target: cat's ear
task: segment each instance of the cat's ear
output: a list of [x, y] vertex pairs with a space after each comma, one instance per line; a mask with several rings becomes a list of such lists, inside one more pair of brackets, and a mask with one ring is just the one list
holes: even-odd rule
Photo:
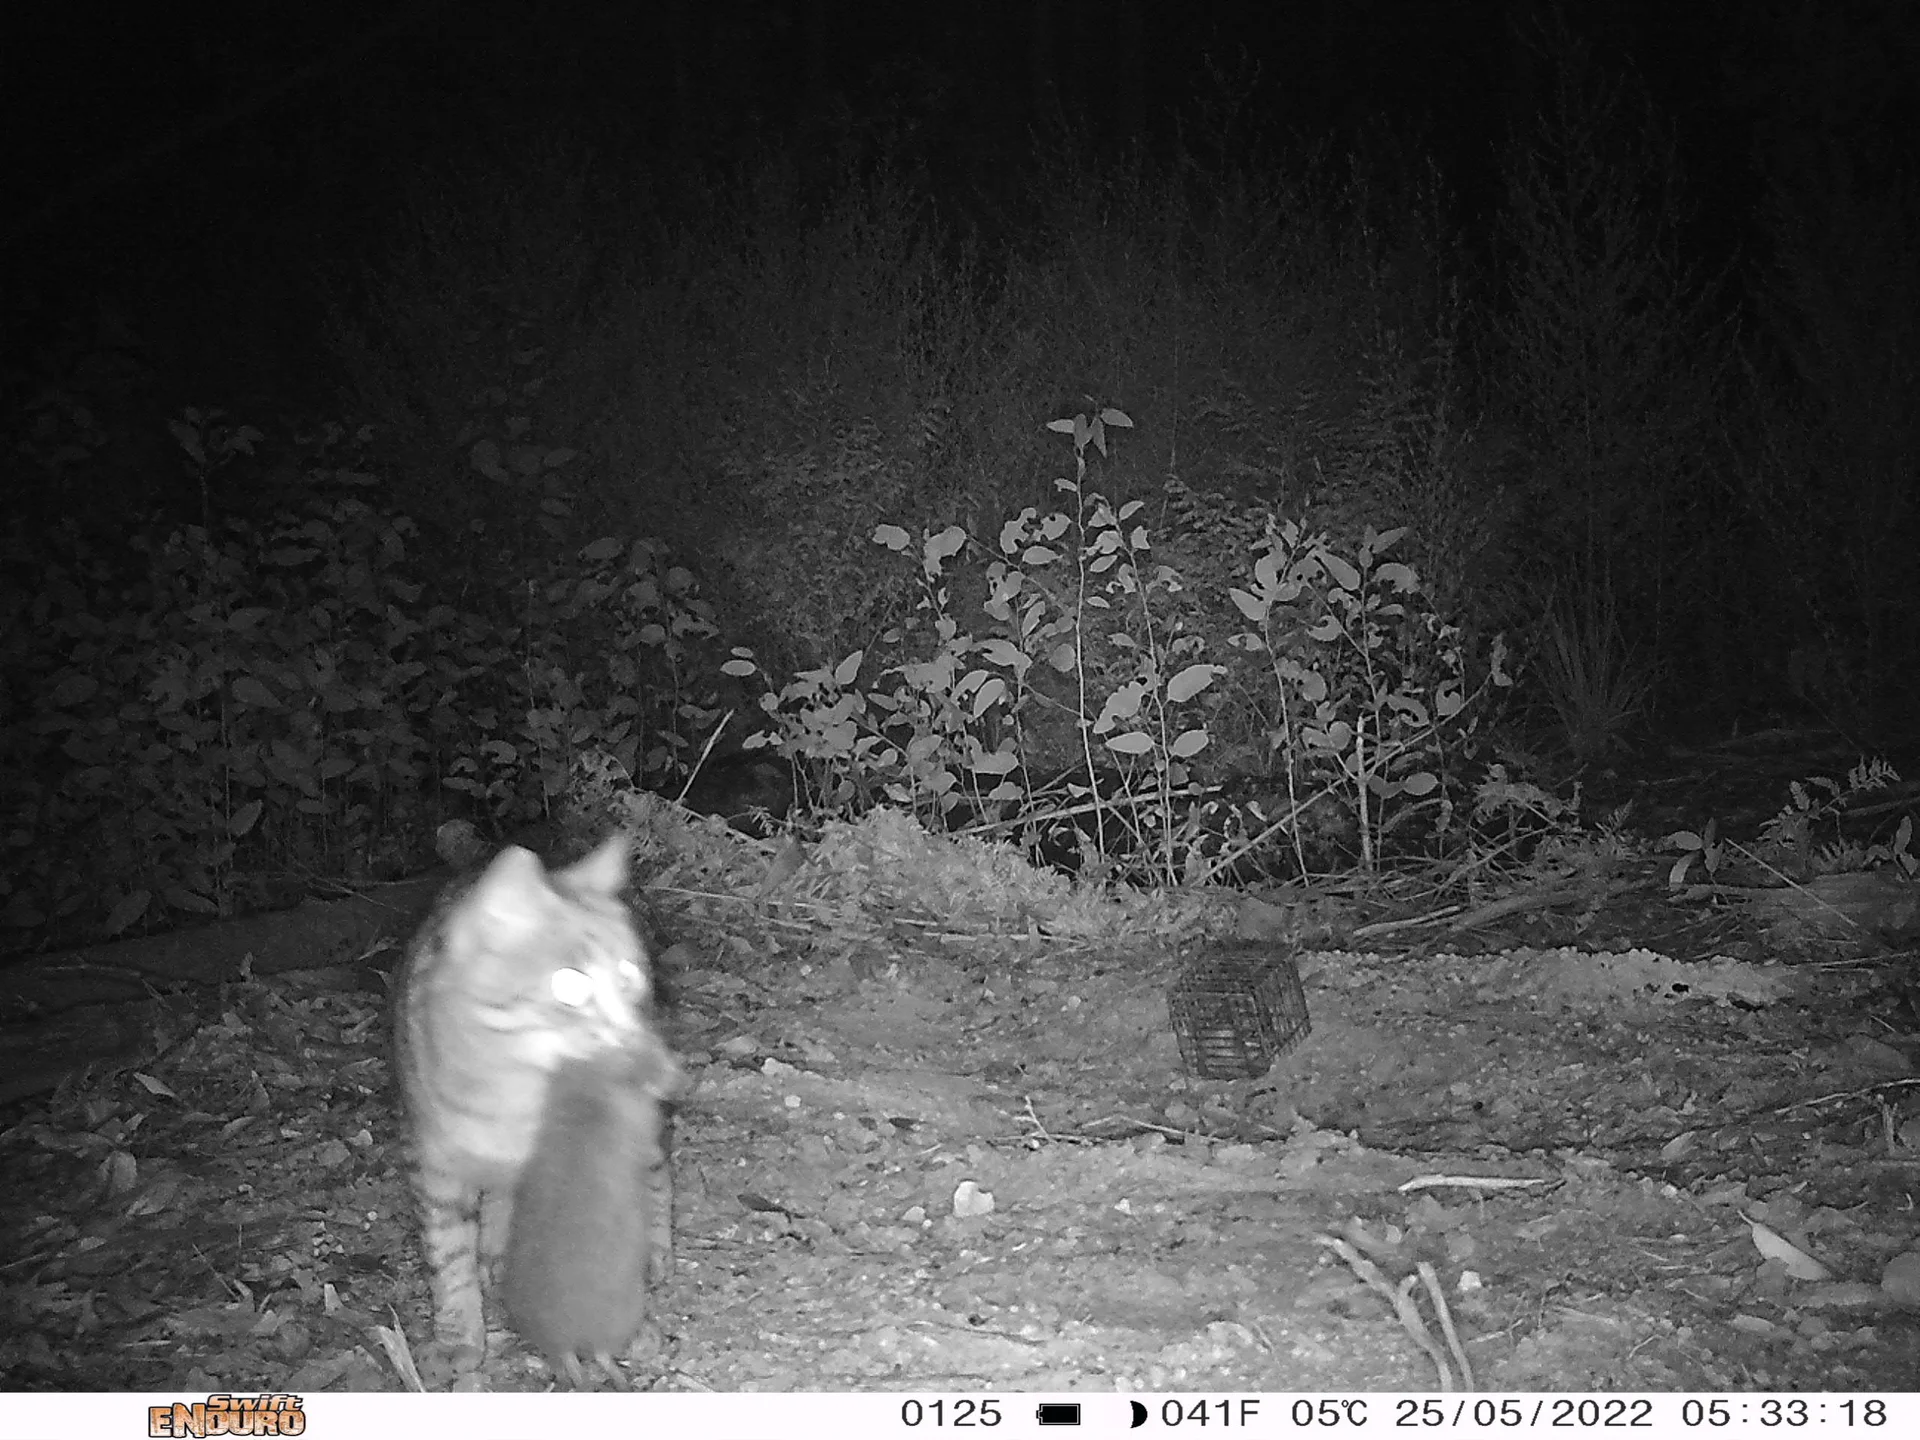
[[628, 885], [630, 840], [624, 833], [616, 832], [589, 854], [556, 875], [569, 888], [592, 894], [615, 896]]
[[458, 919], [469, 919], [479, 927], [481, 936], [520, 935], [540, 930], [546, 923], [552, 894], [545, 869], [536, 855], [520, 846], [508, 846], [488, 865], [459, 908]]

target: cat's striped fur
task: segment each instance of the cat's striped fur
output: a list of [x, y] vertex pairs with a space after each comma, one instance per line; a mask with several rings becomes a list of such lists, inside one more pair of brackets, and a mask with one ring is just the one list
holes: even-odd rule
[[621, 896], [627, 877], [628, 843], [618, 834], [574, 865], [548, 873], [531, 851], [509, 846], [469, 883], [451, 888], [411, 943], [395, 992], [396, 1060], [413, 1136], [413, 1180], [432, 1289], [435, 1335], [457, 1370], [479, 1364], [485, 1353], [481, 1268], [496, 1263], [507, 1242], [514, 1188], [535, 1146], [553, 1073], [562, 1063], [618, 1053], [641, 1056], [661, 1046], [650, 1024], [650, 959]]

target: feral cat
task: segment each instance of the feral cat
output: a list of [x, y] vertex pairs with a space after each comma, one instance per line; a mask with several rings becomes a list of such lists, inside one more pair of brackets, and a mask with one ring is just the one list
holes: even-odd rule
[[631, 1350], [644, 1319], [648, 1286], [663, 1283], [671, 1263], [670, 1196], [660, 1100], [678, 1089], [679, 1071], [663, 1050], [652, 1056], [613, 1051], [604, 1057], [565, 1062], [553, 1075], [535, 1148], [515, 1189], [502, 1295], [514, 1327], [579, 1389], [583, 1381], [577, 1357], [594, 1358], [612, 1382], [626, 1386], [611, 1357]]
[[395, 990], [396, 1061], [413, 1137], [413, 1180], [431, 1280], [435, 1334], [456, 1369], [470, 1369], [485, 1357], [480, 1264], [497, 1261], [507, 1240], [513, 1191], [535, 1146], [552, 1074], [565, 1062], [612, 1054], [665, 1054], [650, 1024], [650, 960], [620, 893], [627, 882], [628, 846], [618, 834], [572, 866], [549, 873], [529, 850], [508, 846], [472, 882], [451, 888], [412, 941]]

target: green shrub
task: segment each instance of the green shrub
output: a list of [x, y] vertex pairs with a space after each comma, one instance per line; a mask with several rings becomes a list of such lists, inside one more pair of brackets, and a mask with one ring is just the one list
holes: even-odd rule
[[[424, 577], [415, 522], [365, 500], [373, 477], [334, 469], [308, 474], [309, 498], [261, 517], [137, 531], [116, 556], [72, 522], [30, 540], [17, 528], [5, 537], [6, 603], [0, 665], [8, 679], [0, 739], [0, 812], [9, 816], [0, 886], [0, 923], [25, 929], [56, 923], [110, 936], [170, 913], [229, 914], [243, 880], [272, 870], [338, 874], [400, 864], [455, 793], [464, 809], [507, 826], [560, 804], [582, 759], [616, 763], [636, 782], [667, 780], [681, 766], [680, 750], [714, 718], [693, 653], [714, 627], [688, 571], [670, 564], [656, 541], [604, 538], [529, 575], [511, 596], [517, 615], [437, 601]], [[181, 443], [202, 456], [207, 429], [190, 416]]]
[[[1204, 880], [1236, 860], [1204, 848], [1195, 805], [1231, 776], [1262, 775], [1287, 800], [1282, 814], [1238, 848], [1241, 853], [1285, 836], [1304, 870], [1299, 818], [1329, 795], [1350, 813], [1363, 860], [1374, 863], [1379, 835], [1429, 807], [1442, 830], [1453, 801], [1445, 790], [1476, 723], [1470, 701], [1507, 680], [1497, 642], [1474, 690], [1460, 633], [1421, 602], [1413, 569], [1384, 557], [1401, 534], [1365, 535], [1351, 560], [1323, 533], [1271, 519], [1241, 558], [1244, 584], [1228, 591], [1244, 625], [1213, 646], [1181, 574], [1155, 561], [1138, 500], [1116, 507], [1085, 485], [1088, 448], [1105, 453], [1107, 429], [1132, 423], [1113, 409], [1051, 423], [1074, 442], [1076, 476], [1056, 482], [1071, 507], [1043, 516], [1030, 507], [1005, 523], [991, 546], [953, 525], [915, 541], [899, 526], [879, 526], [874, 542], [918, 560], [922, 591], [914, 619], [896, 638], [903, 657], [864, 676], [869, 655], [859, 651], [778, 684], [747, 649], [736, 649], [727, 673], [762, 680], [769, 727], [758, 739], [794, 761], [819, 808], [838, 814], [889, 800], [939, 824], [957, 815], [974, 824], [1089, 817], [1089, 851], [1110, 860], [1117, 850], [1162, 880]], [[1216, 717], [1247, 718], [1224, 698], [1233, 687], [1249, 691], [1264, 676], [1263, 726], [1217, 746]], [[966, 628], [954, 612], [949, 576], [969, 564], [985, 570], [981, 622]], [[1063, 813], [1036, 814], [1036, 784], [1063, 767], [1074, 772]]]

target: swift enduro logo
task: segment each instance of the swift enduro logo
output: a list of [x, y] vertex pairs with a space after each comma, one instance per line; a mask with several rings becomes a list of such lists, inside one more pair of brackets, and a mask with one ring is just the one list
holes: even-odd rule
[[307, 1430], [303, 1398], [292, 1395], [231, 1396], [211, 1394], [205, 1401], [149, 1407], [148, 1436], [177, 1440], [203, 1440], [207, 1437], [301, 1436]]

